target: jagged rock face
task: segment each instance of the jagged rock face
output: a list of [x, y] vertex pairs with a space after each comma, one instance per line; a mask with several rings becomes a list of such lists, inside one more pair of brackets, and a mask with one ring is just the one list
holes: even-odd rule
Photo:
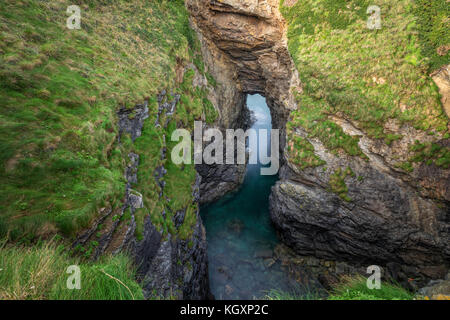
[[[406, 161], [412, 156], [410, 146], [416, 141], [437, 144], [447, 149], [449, 145], [449, 139], [431, 136], [406, 124], [401, 124], [392, 119], [385, 124], [385, 131], [402, 136], [389, 146], [381, 140], [372, 139], [345, 117], [332, 116], [333, 122], [340, 126], [346, 134], [359, 137], [359, 146], [367, 159], [350, 156], [343, 152], [333, 153], [328, 151], [319, 139], [309, 137], [300, 127], [292, 133], [308, 140], [314, 148], [315, 154], [325, 161], [326, 165], [301, 170], [289, 159], [288, 152], [284, 152], [285, 166], [281, 169], [280, 180], [273, 188], [270, 201], [272, 219], [284, 242], [300, 253], [327, 259], [342, 259], [363, 265], [378, 264], [386, 267], [401, 280], [405, 281], [409, 278], [424, 281], [428, 278], [443, 278], [450, 264], [450, 170], [436, 165], [422, 162], [409, 172], [400, 169], [395, 165], [400, 161]], [[342, 178], [348, 190], [346, 200], [333, 193], [330, 184], [333, 174], [340, 168], [350, 168], [352, 173]], [[445, 95], [444, 77], [440, 73], [444, 107], [448, 95]]]
[[[138, 182], [139, 155], [131, 152], [128, 157], [124, 175], [126, 180], [125, 195], [123, 205], [118, 209], [102, 208], [100, 213], [101, 217], [86, 231], [77, 238], [71, 247], [85, 246], [94, 241], [98, 243], [90, 258], [94, 261], [104, 254], [114, 254], [125, 251], [133, 257], [137, 270], [138, 279], [142, 286], [145, 298], [154, 297], [184, 299], [207, 299], [210, 295], [209, 287], [206, 234], [198, 210], [196, 212], [196, 220], [191, 234], [185, 239], [166, 234], [156, 228], [148, 215], [144, 219], [142, 238], [138, 239], [136, 235], [137, 223], [135, 217], [136, 210], [144, 207], [143, 196], [131, 187]], [[130, 109], [122, 108], [118, 111], [120, 135], [125, 132], [129, 133], [134, 141], [141, 134], [144, 121], [148, 116], [148, 102]], [[159, 107], [155, 125], [167, 127], [169, 121], [181, 96], [171, 94], [175, 98], [169, 102], [165, 98], [167, 93], [163, 91], [158, 96]], [[163, 165], [156, 168], [154, 176], [162, 191], [160, 197], [164, 196], [164, 176], [167, 172]], [[192, 189], [193, 203], [199, 203], [199, 198], [201, 177], [198, 174]], [[173, 218], [177, 230], [184, 223], [186, 208], [177, 212]], [[121, 223], [127, 209], [130, 213], [130, 221]], [[105, 233], [99, 238], [95, 235], [101, 226]], [[162, 160], [166, 159], [166, 151], [164, 146], [160, 155]], [[165, 122], [159, 121], [164, 114]], [[135, 115], [130, 119], [129, 114]]]
[[201, 203], [204, 204], [213, 202], [221, 198], [222, 196], [239, 188], [242, 183], [245, 176], [246, 166], [244, 165], [197, 165], [196, 170], [202, 177], [205, 182], [201, 184]]
[[[272, 220], [279, 231], [283, 241], [302, 255], [312, 255], [322, 258], [349, 261], [359, 265], [380, 264], [401, 280], [417, 276], [422, 279], [443, 277], [450, 264], [450, 172], [434, 165], [422, 165], [411, 173], [396, 168], [397, 161], [406, 161], [411, 155], [409, 147], [413, 141], [432, 142], [436, 139], [414, 129], [391, 121], [386, 124], [385, 132], [402, 135], [402, 139], [394, 141], [390, 147], [381, 141], [371, 139], [350, 122], [343, 118], [331, 119], [344, 129], [345, 134], [361, 136], [359, 146], [369, 160], [349, 156], [344, 153], [335, 154], [328, 151], [318, 139], [311, 139], [301, 129], [296, 134], [305, 138], [314, 146], [314, 152], [328, 163], [324, 166], [300, 170], [290, 160], [285, 151], [281, 160], [284, 165], [280, 172], [280, 181], [273, 187], [270, 204]], [[286, 27], [278, 9], [279, 1], [237, 0], [187, 0], [186, 4], [191, 14], [192, 26], [199, 32], [207, 67], [222, 85], [215, 94], [220, 95], [228, 90], [237, 95], [241, 93], [259, 93], [265, 96], [271, 110], [274, 128], [284, 129], [289, 112], [296, 107], [292, 92], [302, 91], [297, 74], [288, 52], [285, 35]], [[354, 172], [344, 178], [351, 201], [346, 201], [331, 191], [329, 181], [336, 169], [348, 167]], [[239, 109], [230, 98], [231, 103], [219, 104], [224, 127], [233, 127]], [[442, 92], [446, 92], [446, 72], [442, 72], [434, 76]], [[286, 146], [283, 130], [280, 139], [282, 152]], [[443, 97], [444, 106], [448, 99]]]
[[[138, 242], [135, 238], [131, 238], [124, 249], [129, 250], [135, 257], [138, 268], [138, 277], [144, 289], [144, 295], [146, 298], [154, 296], [156, 291], [158, 296], [166, 298], [189, 299], [189, 300], [204, 299], [209, 298], [209, 287], [207, 253], [206, 235], [198, 211], [197, 214], [197, 223], [195, 224], [192, 236], [186, 240], [172, 238], [170, 234], [164, 239], [152, 224], [149, 218], [145, 220], [143, 239]], [[200, 180], [197, 181], [195, 188], [198, 188]], [[178, 216], [184, 216], [184, 212], [180, 212]]]
[[[135, 259], [135, 263], [138, 267], [137, 271], [138, 279], [143, 287], [144, 295], [147, 298], [156, 296], [164, 298], [171, 298], [191, 300], [207, 299], [210, 295], [209, 288], [206, 234], [198, 209], [196, 213], [197, 218], [192, 235], [187, 239], [174, 238], [170, 234], [163, 236], [152, 223], [149, 217], [145, 217], [142, 240], [137, 240], [134, 234], [136, 223], [133, 215], [128, 229], [121, 245], [116, 251], [127, 250]], [[193, 189], [194, 201], [199, 202], [200, 176], [197, 176]], [[185, 210], [181, 210], [175, 216], [176, 226], [178, 229], [185, 217]]]
[[[203, 56], [206, 61], [206, 65], [210, 65], [209, 72], [213, 74], [218, 84], [214, 90], [207, 86], [207, 80], [205, 76], [201, 74], [193, 64], [186, 66], [185, 70], [190, 69], [194, 70], [193, 86], [206, 89], [210, 89], [208, 98], [213, 104], [220, 115], [218, 121], [212, 127], [221, 129], [224, 136], [226, 128], [242, 128], [244, 130], [250, 126], [250, 113], [245, 104], [245, 94], [238, 90], [235, 85], [230, 85], [233, 73], [226, 69], [218, 71], [219, 64], [211, 65], [216, 58], [219, 62], [222, 57], [215, 52], [211, 52], [205, 46]], [[196, 164], [196, 170], [201, 176], [199, 203], [206, 204], [217, 200], [224, 195], [237, 189], [242, 184], [245, 174], [246, 165], [237, 165], [217, 164], [218, 165]], [[203, 122], [202, 132], [210, 128], [207, 124]], [[205, 141], [203, 148], [207, 145]], [[226, 152], [224, 149], [223, 153], [225, 156]]]
[[[144, 105], [137, 105], [133, 110], [125, 108], [121, 108], [118, 113], [120, 130], [119, 133], [119, 139], [123, 132], [126, 132], [130, 134], [133, 141], [135, 141], [142, 133], [142, 129], [144, 120], [148, 118], [149, 114], [148, 103], [147, 101]], [[130, 119], [131, 112], [135, 112], [135, 116]]]
[[[221, 83], [228, 87], [234, 87], [242, 93], [259, 93], [267, 97], [275, 128], [283, 128], [290, 110], [295, 109], [296, 105], [291, 92], [292, 87], [300, 91], [298, 75], [287, 49], [287, 41], [285, 37], [285, 24], [278, 9], [278, 0], [265, 1], [249, 0], [245, 1], [229, 0], [220, 1], [200, 0], [187, 0], [187, 6], [191, 14], [193, 25], [200, 32], [204, 50], [210, 51], [213, 56], [220, 57], [219, 61], [207, 61], [207, 65], [211, 67], [214, 76], [226, 72], [232, 77]], [[237, 109], [232, 104], [232, 109]]]
[[395, 179], [370, 168], [362, 166], [356, 174], [363, 173], [366, 181], [362, 183], [355, 178], [349, 179], [349, 195], [353, 201], [346, 202], [327, 190], [326, 185], [321, 179], [325, 176], [299, 175], [286, 166], [281, 169], [280, 180], [273, 189], [270, 200], [271, 218], [277, 228], [283, 241], [303, 255], [310, 255], [327, 259], [342, 259], [367, 266], [377, 264], [388, 267], [398, 265], [405, 268], [401, 280], [405, 280], [409, 276], [420, 274], [425, 278], [430, 277], [440, 278], [445, 274], [448, 263], [448, 223], [445, 211], [436, 207], [431, 201], [419, 198], [406, 186], [399, 184]]
[[[326, 166], [301, 170], [289, 161], [285, 152], [286, 163], [280, 172], [280, 180], [273, 188], [270, 200], [271, 217], [283, 241], [302, 255], [310, 255], [327, 259], [344, 259], [353, 263], [365, 266], [376, 264], [385, 267], [401, 281], [405, 281], [409, 278], [415, 278], [418, 284], [429, 278], [440, 278], [445, 276], [450, 260], [450, 220], [448, 200], [449, 194], [449, 171], [433, 166], [428, 169], [428, 177], [424, 177], [421, 169], [409, 174], [396, 170], [390, 157], [395, 151], [377, 147], [378, 143], [369, 139], [358, 131], [353, 133], [361, 134], [360, 147], [368, 157], [367, 161], [362, 158], [328, 152], [318, 139], [309, 139], [317, 155], [326, 162]], [[344, 167], [351, 168], [352, 173], [343, 178], [348, 189], [346, 201], [331, 191], [329, 182], [335, 170]], [[356, 129], [351, 124], [335, 120], [349, 133]], [[410, 132], [404, 139], [417, 137], [416, 132]], [[298, 130], [294, 133], [303, 137], [307, 137], [305, 132]], [[397, 149], [397, 155], [401, 153], [401, 145]]]
[[[233, 128], [245, 128], [245, 97], [247, 93], [251, 94], [258, 93], [264, 95], [271, 110], [273, 127], [283, 130], [290, 110], [296, 107], [291, 89], [300, 90], [298, 75], [287, 49], [287, 41], [285, 37], [285, 24], [278, 10], [278, 1], [231, 1], [187, 0], [186, 4], [191, 14], [192, 27], [197, 31], [202, 47], [202, 52], [208, 72], [217, 80], [218, 85], [208, 98], [218, 107], [220, 115], [217, 125], [222, 129]], [[202, 203], [214, 201], [226, 193], [236, 189], [242, 182], [245, 172], [245, 166], [232, 166], [228, 165], [210, 166], [197, 166], [197, 171], [202, 175], [201, 198]], [[285, 141], [283, 133], [280, 141], [283, 146]]]
[[[200, 186], [200, 204], [207, 204], [216, 201], [225, 195], [238, 189], [242, 184], [244, 180], [246, 171], [246, 164], [226, 164], [226, 146], [224, 146], [223, 153], [223, 164], [214, 164], [210, 165], [206, 164], [196, 164], [196, 170], [202, 178], [202, 182]], [[235, 122], [235, 127], [243, 129], [245, 132], [251, 125], [253, 120], [249, 110], [245, 105], [241, 112], [241, 117]], [[222, 130], [223, 137], [227, 136], [225, 130]], [[235, 155], [237, 151], [237, 143], [235, 146]], [[207, 125], [203, 129], [207, 129]]]

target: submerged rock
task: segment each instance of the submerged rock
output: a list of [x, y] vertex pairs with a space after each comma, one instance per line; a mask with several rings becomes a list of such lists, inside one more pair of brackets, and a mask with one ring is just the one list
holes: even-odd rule
[[231, 295], [234, 291], [234, 289], [229, 285], [225, 285], [225, 292], [227, 295]]
[[232, 232], [236, 234], [240, 235], [245, 227], [245, 225], [243, 221], [239, 219], [234, 219], [228, 223], [227, 228]]

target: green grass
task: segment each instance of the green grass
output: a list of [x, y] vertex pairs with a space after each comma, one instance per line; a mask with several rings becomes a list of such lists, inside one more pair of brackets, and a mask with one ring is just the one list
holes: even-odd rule
[[448, 64], [450, 60], [449, 54], [450, 46], [450, 35], [449, 30], [450, 26], [450, 8], [446, 0], [436, 0], [432, 1], [422, 0], [416, 0], [416, 5], [413, 10], [413, 12], [417, 18], [417, 28], [419, 32], [419, 42], [423, 53], [428, 59], [429, 70], [433, 71], [438, 69], [442, 66]]
[[337, 194], [342, 199], [345, 201], [350, 202], [351, 198], [347, 195], [348, 191], [348, 187], [346, 183], [345, 184], [345, 179], [347, 176], [354, 177], [355, 175], [349, 166], [344, 170], [341, 169], [343, 168], [338, 168], [331, 176], [330, 174], [329, 184], [331, 191]]
[[412, 154], [407, 161], [395, 163], [397, 167], [407, 172], [412, 172], [414, 168], [413, 164], [415, 163], [419, 164], [434, 165], [443, 169], [447, 169], [450, 168], [450, 149], [440, 144], [431, 142], [425, 143], [421, 143], [416, 140], [414, 144], [410, 145], [409, 150]]
[[[182, 83], [173, 88], [174, 93], [180, 94], [181, 97], [176, 107], [176, 111], [166, 128], [152, 126], [156, 119], [156, 112], [151, 113], [149, 119], [145, 122], [141, 137], [137, 138], [132, 150], [141, 156], [138, 173], [138, 185], [134, 187], [144, 195], [145, 208], [141, 210], [136, 220], [137, 224], [138, 240], [142, 231], [142, 226], [145, 216], [149, 215], [153, 224], [159, 228], [164, 234], [168, 233], [186, 239], [192, 234], [193, 228], [197, 220], [196, 213], [196, 207], [193, 203], [192, 192], [192, 186], [195, 181], [196, 173], [194, 164], [182, 164], [178, 165], [172, 162], [170, 156], [172, 149], [179, 143], [171, 140], [172, 132], [178, 128], [193, 129], [194, 120], [204, 120], [211, 125], [217, 118], [218, 114], [214, 107], [207, 97], [207, 88], [194, 87], [193, 82], [196, 70], [188, 69], [184, 75]], [[159, 199], [160, 189], [155, 182], [154, 175], [155, 169], [163, 164], [168, 173], [163, 178], [166, 183], [163, 198]], [[173, 216], [180, 210], [186, 210], [186, 215], [183, 223], [178, 230], [174, 227]], [[198, 72], [205, 74], [204, 69], [198, 60], [198, 55], [195, 55]], [[167, 159], [159, 159], [160, 151], [165, 146]], [[151, 99], [152, 110], [156, 110], [156, 100]], [[167, 119], [163, 115], [159, 123], [165, 123]], [[199, 50], [197, 40], [192, 50]], [[161, 214], [165, 211], [165, 217]], [[173, 98], [168, 96], [169, 101]]]
[[328, 300], [414, 300], [414, 294], [395, 284], [382, 282], [380, 289], [369, 289], [366, 283], [366, 279], [362, 277], [355, 277], [351, 278], [348, 278], [336, 287], [328, 298]]
[[423, 162], [429, 165], [434, 164], [447, 170], [450, 166], [450, 150], [436, 143], [420, 143], [419, 141], [415, 141], [414, 145], [411, 146], [410, 149], [414, 154], [409, 160], [410, 162], [421, 163]]
[[288, 125], [288, 141], [287, 154], [289, 161], [297, 166], [302, 169], [309, 167], [315, 167], [323, 165], [327, 162], [323, 161], [320, 157], [314, 154], [314, 148], [312, 144], [308, 142], [308, 140], [302, 137], [298, 136], [290, 130]]
[[[186, 64], [192, 61], [204, 72], [198, 41], [189, 26], [188, 15], [183, 1], [114, 0], [107, 3], [100, 0], [85, 1], [80, 5], [82, 18], [81, 30], [68, 30], [65, 25], [67, 6], [74, 3], [65, 0], [51, 1], [24, 0], [19, 2], [7, 0], [0, 3], [0, 98], [2, 102], [0, 113], [0, 176], [2, 180], [0, 187], [0, 237], [9, 231], [10, 238], [27, 243], [59, 233], [71, 237], [90, 225], [100, 208], [108, 206], [117, 207], [124, 197], [125, 183], [123, 174], [130, 150], [137, 152], [141, 157], [137, 190], [144, 195], [145, 204], [149, 211], [160, 213], [166, 204], [159, 203], [157, 190], [153, 177], [153, 171], [160, 162], [159, 158], [163, 131], [153, 126], [157, 110], [156, 95], [161, 89], [170, 88], [183, 94], [183, 100], [175, 117], [176, 125], [189, 127], [195, 119], [205, 118], [210, 123], [218, 116], [206, 96], [206, 90], [192, 87], [192, 72], [188, 72], [182, 85], [175, 83], [175, 65], [180, 61]], [[121, 106], [131, 107], [146, 100], [150, 101], [150, 117], [144, 124], [143, 135], [133, 144], [126, 134], [118, 144], [117, 109]], [[167, 174], [170, 181], [172, 174], [179, 174], [179, 170], [173, 169]]]
[[[192, 129], [194, 120], [201, 120], [202, 116], [207, 105], [200, 100], [196, 94], [203, 94], [203, 89], [193, 88], [192, 83], [192, 73], [187, 72], [185, 78], [190, 78], [189, 82], [184, 82], [177, 90], [182, 94], [182, 98], [178, 104], [173, 118], [168, 124], [166, 129], [154, 126], [155, 115], [151, 115], [144, 125], [142, 136], [138, 138], [132, 148], [134, 152], [140, 155], [140, 160], [138, 172], [138, 184], [132, 187], [143, 194], [145, 208], [140, 210], [136, 217], [138, 235], [142, 233], [142, 227], [145, 217], [149, 215], [153, 224], [164, 234], [170, 233], [174, 236], [179, 236], [185, 240], [192, 234], [193, 228], [197, 220], [196, 213], [196, 207], [193, 203], [192, 190], [196, 175], [194, 164], [182, 164], [178, 165], [172, 162], [170, 157], [172, 150], [179, 142], [171, 141], [171, 136], [174, 130], [180, 128]], [[163, 178], [166, 183], [164, 189], [164, 197], [158, 198], [161, 190], [155, 181], [154, 174], [156, 168], [162, 164], [168, 173]], [[186, 210], [185, 220], [179, 230], [176, 229], [172, 218], [179, 210]], [[183, 101], [183, 97], [188, 100], [197, 100], [197, 104], [186, 105]], [[166, 150], [166, 159], [160, 159], [160, 151], [164, 146]], [[161, 119], [161, 123], [165, 123], [165, 119]], [[164, 142], [163, 135], [167, 136]], [[165, 211], [165, 217], [161, 214]]]
[[[193, 120], [204, 120], [209, 124], [214, 123], [218, 116], [218, 114], [214, 107], [207, 97], [207, 88], [193, 87], [193, 81], [195, 73], [194, 69], [190, 69], [185, 72], [183, 80], [179, 87], [176, 91], [181, 95], [180, 105], [177, 108], [177, 120], [181, 122], [185, 127], [193, 127]], [[216, 85], [214, 78], [209, 78], [208, 83], [210, 81], [212, 86]], [[206, 76], [206, 74], [199, 69], [199, 72]]]
[[[11, 246], [3, 244], [0, 250], [0, 300], [10, 299], [17, 300], [40, 300], [44, 299], [65, 300], [119, 300], [144, 299], [142, 289], [135, 280], [135, 271], [128, 257], [124, 255], [108, 256], [102, 257], [97, 263], [87, 263], [71, 257], [64, 251], [63, 246], [58, 246], [53, 243], [39, 244], [32, 247]], [[81, 290], [75, 290], [67, 289], [66, 283], [69, 276], [66, 272], [67, 268], [72, 265], [79, 265], [81, 272]]]
[[[418, 129], [437, 136], [443, 136], [447, 130], [448, 119], [442, 109], [437, 88], [428, 75], [430, 61], [434, 61], [430, 52], [423, 48], [423, 37], [430, 39], [431, 35], [442, 34], [444, 27], [440, 22], [448, 18], [448, 9], [443, 9], [433, 21], [436, 31], [424, 33], [423, 21], [419, 17], [430, 16], [425, 9], [424, 0], [416, 4], [410, 0], [391, 1], [383, 0], [372, 1], [358, 0], [347, 1], [341, 0], [311, 0], [299, 1], [292, 7], [285, 7], [282, 0], [280, 9], [288, 24], [288, 48], [298, 70], [303, 87], [303, 91], [297, 95], [298, 110], [292, 112], [288, 125], [288, 131], [300, 126], [307, 132], [310, 138], [318, 138], [327, 149], [335, 153], [342, 151], [350, 155], [366, 158], [358, 146], [359, 137], [346, 135], [340, 126], [334, 123], [333, 116], [347, 119], [373, 139], [382, 139], [388, 145], [402, 137], [385, 131], [384, 126], [389, 119], [396, 119], [402, 124], [408, 124]], [[366, 10], [369, 5], [377, 5], [381, 8], [382, 30], [369, 30], [366, 26], [367, 17]], [[448, 41], [448, 33], [438, 41]], [[434, 10], [440, 6], [433, 6]]]
[[[326, 299], [329, 300], [414, 300], [414, 294], [395, 284], [382, 282], [380, 289], [369, 289], [366, 283], [366, 279], [357, 275], [356, 277], [349, 277], [345, 279], [335, 287]], [[265, 299], [274, 300], [317, 300], [322, 299], [320, 296], [313, 293], [303, 294], [294, 293], [277, 290], [270, 290]]]

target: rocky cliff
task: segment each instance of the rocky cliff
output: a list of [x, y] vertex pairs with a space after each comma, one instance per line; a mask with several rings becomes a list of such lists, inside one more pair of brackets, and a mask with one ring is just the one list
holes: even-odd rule
[[[192, 26], [198, 33], [202, 46], [202, 51], [208, 71], [217, 79], [218, 85], [212, 95], [212, 101], [216, 101], [220, 114], [218, 124], [222, 129], [247, 127], [241, 122], [247, 117], [243, 113], [246, 94], [263, 94], [266, 98], [271, 111], [274, 127], [283, 130], [290, 110], [295, 109], [295, 102], [291, 90], [300, 90], [298, 76], [288, 51], [285, 35], [285, 25], [278, 8], [278, 1], [189, 1], [185, 3], [191, 15]], [[203, 202], [209, 202], [238, 187], [242, 181], [246, 167], [225, 165], [223, 166], [198, 166], [198, 170], [203, 177], [201, 190]], [[284, 144], [284, 134], [281, 138], [281, 144]]]
[[31, 245], [59, 234], [77, 255], [92, 261], [105, 254], [128, 251], [134, 260], [147, 297], [196, 299], [208, 297], [208, 286], [205, 233], [198, 212], [200, 203], [210, 202], [240, 186], [246, 167], [240, 166], [174, 165], [168, 156], [176, 143], [168, 139], [176, 128], [192, 129], [194, 120], [204, 120], [206, 127], [245, 128], [249, 118], [245, 105], [245, 94], [259, 93], [266, 97], [275, 128], [281, 129], [280, 146], [283, 166], [271, 196], [271, 216], [284, 242], [300, 254], [363, 265], [376, 263], [388, 268], [398, 279], [442, 277], [449, 265], [450, 227], [448, 97], [449, 92], [447, 15], [438, 13], [446, 5], [445, 0], [377, 0], [383, 11], [382, 30], [366, 29], [368, 1], [260, 0], [113, 1], [94, 1], [80, 5], [82, 12], [81, 30], [69, 30], [61, 18], [71, 1], [1, 1], [0, 73], [1, 131], [0, 238]]
[[[212, 73], [219, 78], [223, 74], [231, 75], [221, 83], [238, 94], [250, 94], [259, 93], [265, 96], [271, 109], [274, 126], [280, 129], [284, 127], [289, 111], [295, 109], [295, 102], [291, 90], [300, 90], [297, 72], [287, 49], [287, 40], [285, 36], [285, 23], [278, 9], [278, 1], [236, 1], [232, 0], [220, 1], [188, 0], [186, 3], [191, 15], [192, 24], [201, 36], [203, 50], [210, 53], [214, 58], [206, 61]], [[237, 106], [230, 95], [223, 95], [224, 102], [222, 108], [224, 113], [233, 113]], [[227, 121], [222, 121], [223, 125], [230, 128], [235, 124], [232, 117], [226, 116]]]
[[[136, 275], [128, 262], [133, 260], [146, 297], [195, 299], [206, 298], [209, 292], [205, 234], [199, 214], [199, 194], [200, 180], [193, 165], [172, 163], [170, 155], [177, 142], [170, 140], [176, 128], [193, 129], [195, 119], [212, 124], [217, 117], [216, 102], [207, 98], [216, 81], [205, 72], [198, 39], [189, 25], [189, 16], [183, 1], [93, 1], [77, 3], [82, 16], [79, 30], [69, 28], [64, 17], [71, 1], [41, 1], [31, 0], [19, 3], [7, 0], [1, 2], [0, 73], [1, 119], [0, 139], [3, 146], [0, 174], [2, 179], [0, 198], [0, 239], [32, 246], [39, 241], [52, 240], [55, 234], [81, 264], [108, 259], [103, 256], [120, 252], [125, 262], [121, 270], [131, 279]], [[120, 280], [125, 278], [116, 270], [109, 275]]]
[[[436, 100], [436, 92], [427, 91], [419, 83], [424, 80], [430, 86], [431, 79], [412, 64], [404, 62], [390, 66], [391, 70], [403, 70], [389, 77], [394, 91], [405, 86], [404, 69], [417, 75], [417, 79], [408, 79], [410, 86], [417, 86], [419, 93], [412, 93], [421, 100], [416, 112], [424, 115], [415, 123], [411, 122], [415, 115], [409, 112], [415, 102], [406, 99], [409, 92], [398, 93], [399, 98], [387, 101], [401, 116], [396, 116], [381, 105], [373, 104], [374, 113], [381, 114], [381, 120], [362, 115], [376, 94], [386, 94], [378, 91], [387, 81], [381, 74], [363, 75], [358, 58], [346, 57], [336, 71], [345, 74], [339, 81], [324, 68], [330, 65], [327, 59], [333, 52], [337, 55], [346, 53], [345, 41], [353, 41], [351, 45], [361, 45], [349, 36], [337, 46], [323, 44], [319, 29], [308, 29], [308, 15], [316, 19], [311, 2], [287, 1], [279, 7], [279, 1], [217, 1], [187, 0], [193, 26], [202, 38], [202, 50], [217, 58], [206, 62], [213, 74], [230, 74], [223, 84], [236, 95], [243, 93], [259, 93], [265, 96], [271, 110], [274, 127], [282, 129], [281, 146], [284, 165], [280, 172], [280, 180], [273, 189], [271, 197], [271, 217], [283, 241], [302, 255], [312, 255], [320, 258], [344, 260], [361, 265], [379, 264], [393, 271], [394, 276], [402, 280], [412, 277], [419, 279], [444, 276], [449, 264], [449, 230], [450, 226], [448, 150], [448, 120]], [[352, 35], [367, 34], [367, 51], [375, 42], [389, 54], [392, 44], [400, 44], [409, 34], [401, 34], [394, 38], [379, 38], [378, 42], [370, 39], [373, 35], [364, 30], [365, 8], [350, 5], [342, 12], [350, 17], [344, 22], [358, 27], [349, 31]], [[346, 80], [345, 76], [351, 77], [371, 78], [360, 89]], [[233, 114], [236, 104], [231, 98], [228, 103], [222, 103], [222, 114]], [[333, 11], [319, 19], [328, 19], [332, 29], [344, 28], [331, 18]], [[232, 116], [226, 116], [221, 125], [231, 127], [235, 123]], [[392, 51], [392, 61], [409, 53]], [[314, 56], [309, 52], [317, 48], [313, 41], [323, 46]], [[413, 18], [408, 12], [400, 12], [406, 21]], [[320, 6], [323, 13], [340, 8], [328, 8]], [[366, 97], [363, 90], [376, 87]], [[390, 7], [388, 17], [394, 14], [394, 9]], [[296, 36], [306, 37], [302, 44]], [[301, 85], [297, 70], [303, 75]], [[375, 57], [372, 65], [380, 64]]]
[[[175, 229], [167, 232], [156, 225], [155, 220], [145, 213], [148, 209], [142, 194], [132, 188], [138, 184], [139, 155], [132, 152], [128, 154], [128, 162], [124, 174], [126, 182], [124, 203], [118, 209], [103, 208], [102, 216], [85, 232], [79, 236], [72, 246], [75, 250], [88, 247], [95, 241], [96, 245], [89, 259], [94, 260], [107, 253], [127, 252], [134, 258], [138, 279], [143, 288], [145, 298], [186, 299], [206, 299], [209, 295], [209, 290], [206, 235], [199, 213], [200, 184], [201, 178], [198, 173], [192, 186], [192, 202], [186, 207], [169, 216], [169, 212], [172, 208], [165, 190], [166, 182], [164, 177], [168, 172], [163, 164], [155, 169], [153, 178], [160, 189], [158, 196], [161, 202], [164, 198], [169, 202], [162, 210], [162, 218], [171, 220]], [[132, 109], [123, 108], [118, 111], [119, 123], [119, 138], [125, 134], [129, 134], [133, 142], [141, 136], [144, 122], [149, 116], [148, 102], [142, 105], [137, 105]], [[167, 100], [168, 93], [164, 91], [158, 95], [158, 109], [155, 125], [166, 129], [171, 119], [174, 115], [182, 95], [171, 93], [173, 100]], [[187, 236], [182, 236], [180, 231], [187, 219], [192, 219], [192, 224], [188, 225]], [[161, 161], [167, 161], [166, 145], [162, 145], [160, 152]], [[138, 210], [145, 210], [144, 215]], [[150, 180], [143, 183], [151, 184]], [[163, 141], [167, 136], [163, 134]]]

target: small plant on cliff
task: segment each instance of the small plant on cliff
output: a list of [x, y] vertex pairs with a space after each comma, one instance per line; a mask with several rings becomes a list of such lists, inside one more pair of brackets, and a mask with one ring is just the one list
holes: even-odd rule
[[332, 192], [336, 193], [342, 199], [349, 202], [352, 199], [347, 195], [348, 191], [348, 187], [346, 183], [345, 182], [345, 178], [348, 176], [354, 177], [355, 175], [349, 166], [344, 170], [341, 169], [343, 168], [338, 168], [331, 176], [330, 174], [329, 184]]
[[297, 135], [291, 131], [289, 131], [288, 136], [289, 139], [287, 145], [287, 155], [292, 163], [293, 163], [303, 170], [309, 167], [315, 167], [323, 165], [327, 163], [314, 153], [314, 148], [312, 144], [306, 139]]
[[415, 154], [409, 159], [411, 163], [412, 162], [425, 163], [428, 165], [434, 164], [438, 166], [442, 167], [447, 170], [450, 166], [450, 149], [440, 145], [436, 143], [421, 143], [416, 140], [415, 144], [410, 147], [410, 150]]

